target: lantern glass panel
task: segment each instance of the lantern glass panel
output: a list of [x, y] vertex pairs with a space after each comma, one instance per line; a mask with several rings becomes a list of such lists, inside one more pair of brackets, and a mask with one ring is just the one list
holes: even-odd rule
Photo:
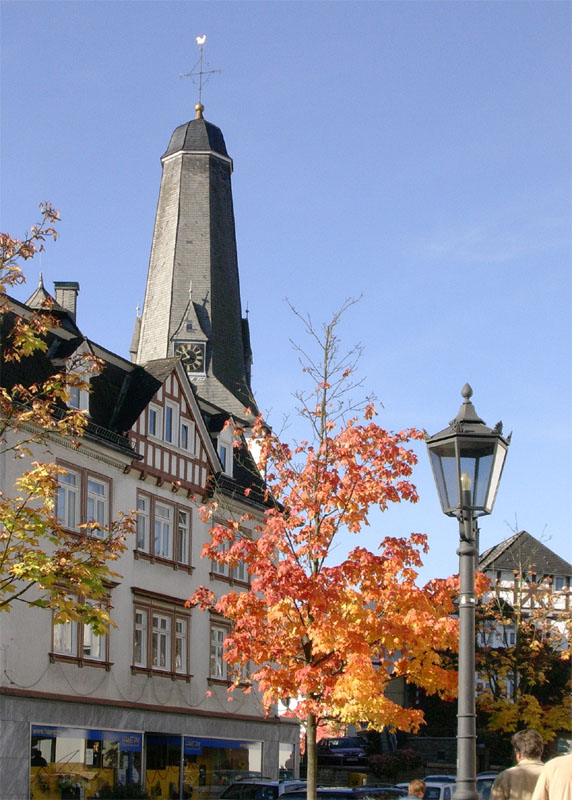
[[445, 513], [449, 510], [454, 508], [458, 505], [459, 499], [457, 460], [455, 443], [450, 441], [436, 446], [431, 446], [430, 455], [433, 469], [437, 485], [442, 508]]
[[485, 503], [488, 513], [491, 513], [496, 497], [497, 492], [499, 485], [503, 467], [507, 452], [506, 446], [500, 440], [498, 443], [489, 486]]

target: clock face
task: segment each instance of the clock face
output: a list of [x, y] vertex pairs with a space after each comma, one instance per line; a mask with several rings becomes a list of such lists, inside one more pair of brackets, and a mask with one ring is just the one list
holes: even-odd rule
[[204, 371], [205, 355], [205, 344], [194, 342], [178, 342], [175, 346], [175, 355], [180, 358], [188, 373], [199, 373]]

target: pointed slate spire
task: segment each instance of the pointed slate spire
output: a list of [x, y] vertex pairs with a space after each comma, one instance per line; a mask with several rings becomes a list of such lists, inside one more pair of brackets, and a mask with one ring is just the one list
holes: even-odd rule
[[142, 316], [136, 356], [137, 363], [143, 364], [151, 360], [181, 355], [200, 396], [231, 413], [242, 415], [245, 407], [256, 408], [250, 387], [250, 349], [242, 316], [231, 182], [232, 164], [220, 129], [203, 118], [201, 107], [196, 118], [176, 128], [162, 160], [162, 176]]
[[38, 285], [36, 289], [26, 302], [26, 305], [31, 308], [38, 309], [46, 308], [47, 307], [59, 309], [60, 307], [56, 302], [53, 296], [49, 294], [45, 288], [43, 280], [43, 275], [40, 271]]

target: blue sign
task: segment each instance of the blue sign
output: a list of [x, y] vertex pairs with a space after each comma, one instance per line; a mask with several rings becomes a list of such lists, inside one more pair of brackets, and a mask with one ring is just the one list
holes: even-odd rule
[[201, 755], [204, 747], [216, 748], [239, 749], [247, 749], [253, 743], [236, 740], [212, 739], [197, 737], [185, 737], [184, 742], [184, 754], [189, 755]]
[[65, 727], [61, 726], [37, 725], [31, 725], [31, 737], [46, 738], [55, 738], [59, 737], [74, 738], [78, 738], [95, 741], [110, 741], [117, 742], [121, 751], [128, 752], [140, 752], [142, 749], [142, 734], [135, 732], [127, 732]]

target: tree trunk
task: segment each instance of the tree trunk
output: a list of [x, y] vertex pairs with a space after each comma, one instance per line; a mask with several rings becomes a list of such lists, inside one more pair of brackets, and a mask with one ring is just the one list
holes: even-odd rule
[[309, 714], [307, 719], [306, 740], [307, 774], [307, 800], [316, 800], [317, 776], [317, 758], [316, 739], [317, 731], [316, 718], [314, 714]]

